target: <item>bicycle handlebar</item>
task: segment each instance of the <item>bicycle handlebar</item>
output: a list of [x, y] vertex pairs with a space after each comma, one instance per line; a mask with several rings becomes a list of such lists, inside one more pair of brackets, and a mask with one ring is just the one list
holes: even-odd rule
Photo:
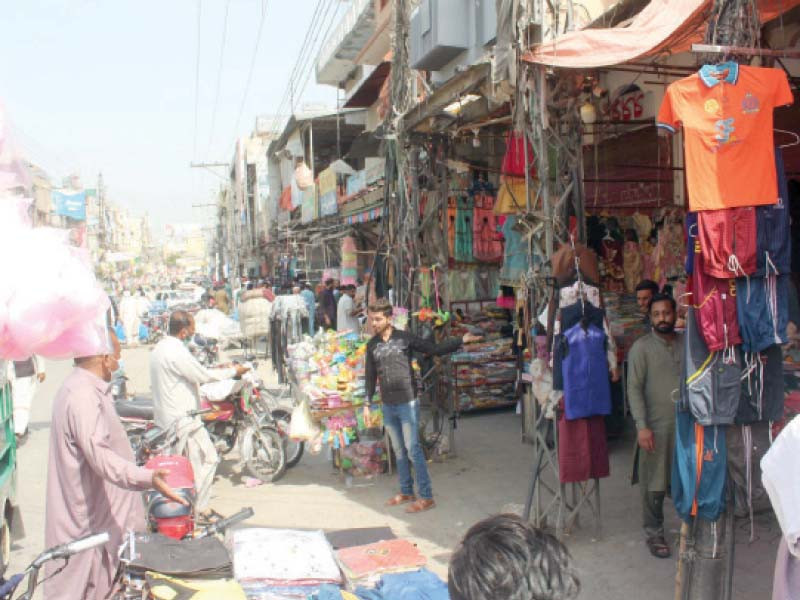
[[108, 542], [110, 538], [107, 532], [97, 534], [93, 534], [46, 550], [35, 559], [31, 566], [35, 567], [39, 567], [49, 560], [60, 559], [66, 559], [78, 553], [94, 547], [102, 545]]

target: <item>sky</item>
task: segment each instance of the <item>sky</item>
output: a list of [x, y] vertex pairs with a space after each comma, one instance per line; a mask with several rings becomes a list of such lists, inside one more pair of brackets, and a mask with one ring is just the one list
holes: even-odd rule
[[[337, 0], [108, 0], [15, 0], [4, 3], [0, 34], [0, 100], [13, 127], [14, 142], [22, 156], [44, 168], [58, 182], [68, 174], [79, 173], [85, 187], [95, 187], [98, 173], [102, 172], [109, 199], [129, 208], [135, 214], [149, 214], [152, 231], [157, 234], [169, 223], [201, 222], [210, 226], [213, 209], [191, 206], [211, 203], [221, 180], [217, 175], [189, 167], [191, 161], [230, 162], [236, 137], [251, 132], [257, 115], [275, 115], [317, 4], [330, 5], [329, 17], [335, 27], [348, 3]], [[313, 72], [305, 92], [296, 104], [335, 105], [336, 89], [315, 84]], [[260, 18], [265, 6], [266, 15], [249, 92], [236, 128], [255, 45]], [[198, 4], [201, 10], [199, 56], [199, 94], [195, 94], [198, 36]], [[221, 51], [226, 10], [228, 14], [224, 51]], [[199, 108], [195, 127], [195, 97]], [[215, 169], [224, 176], [227, 169]]]

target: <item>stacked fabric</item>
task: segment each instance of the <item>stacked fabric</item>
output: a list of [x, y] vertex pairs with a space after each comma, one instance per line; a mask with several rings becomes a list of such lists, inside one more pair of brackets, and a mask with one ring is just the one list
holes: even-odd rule
[[370, 581], [374, 581], [380, 576], [389, 573], [402, 573], [416, 570], [425, 565], [427, 561], [414, 544], [407, 540], [401, 539], [390, 539], [371, 544], [341, 549], [336, 552], [336, 557], [349, 582], [354, 585], [359, 584], [363, 585]]
[[235, 579], [241, 584], [250, 599], [304, 599], [318, 592], [323, 584], [342, 585], [342, 577], [330, 544], [322, 531], [306, 531], [264, 528], [242, 528], [228, 533], [228, 543], [232, 555]]
[[682, 519], [698, 516], [714, 522], [724, 508], [723, 487], [726, 461], [723, 425], [778, 419], [784, 410], [780, 344], [786, 343], [790, 250], [788, 198], [782, 157], [773, 140], [773, 108], [794, 103], [786, 74], [780, 69], [744, 66], [729, 62], [718, 65], [705, 65], [697, 73], [669, 85], [657, 119], [657, 126], [671, 132], [684, 128], [687, 185], [690, 211], [686, 220], [688, 246], [686, 269], [691, 276], [687, 290], [692, 305], [687, 318], [685, 357], [672, 483], [674, 502]]

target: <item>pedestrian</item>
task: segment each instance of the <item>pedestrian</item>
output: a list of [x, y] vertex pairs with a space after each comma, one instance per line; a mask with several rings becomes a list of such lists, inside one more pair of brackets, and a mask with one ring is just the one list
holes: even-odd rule
[[140, 287], [137, 292], [136, 299], [136, 308], [140, 323], [135, 335], [137, 340], [142, 339], [139, 335], [141, 327], [141, 318], [146, 317], [149, 312], [150, 306], [150, 302], [145, 294], [144, 290]]
[[314, 293], [309, 282], [307, 281], [303, 283], [303, 287], [301, 294], [305, 302], [309, 314], [308, 321], [308, 331], [309, 335], [313, 336], [315, 332], [315, 324], [316, 302]]
[[347, 332], [360, 334], [361, 328], [361, 324], [359, 318], [361, 311], [355, 303], [356, 289], [355, 285], [345, 285], [343, 288], [343, 293], [338, 302], [337, 309], [337, 333]]
[[39, 384], [45, 380], [46, 375], [44, 358], [33, 355], [22, 361], [9, 361], [7, 371], [8, 380], [11, 384], [14, 428], [18, 446], [22, 445], [27, 439], [31, 405]]
[[[391, 321], [393, 306], [385, 299], [379, 299], [369, 307], [369, 319], [375, 333], [367, 345], [365, 370], [366, 374], [366, 399], [371, 401], [376, 389], [376, 382], [380, 381], [382, 406], [385, 426], [389, 434], [396, 457], [400, 489], [400, 493], [389, 500], [387, 506], [411, 503], [406, 512], [415, 513], [435, 508], [431, 482], [419, 437], [419, 405], [415, 380], [411, 365], [412, 353], [417, 352], [432, 355], [444, 355], [458, 350], [462, 344], [480, 340], [481, 338], [468, 333], [462, 338], [451, 338], [439, 344], [419, 338], [394, 328]], [[411, 476], [409, 458], [413, 462], [420, 498], [414, 495], [414, 482]]]
[[633, 344], [628, 357], [628, 372], [627, 385], [630, 407], [637, 429], [637, 439], [634, 451], [633, 482], [638, 481], [640, 487], [646, 543], [652, 555], [659, 558], [667, 558], [672, 554], [664, 536], [663, 504], [666, 492], [670, 489], [671, 467], [674, 447], [676, 408], [673, 394], [680, 386], [683, 351], [682, 334], [675, 332], [676, 302], [672, 297], [664, 294], [655, 294], [650, 303], [650, 317], [652, 330]]
[[580, 589], [580, 582], [570, 554], [566, 548], [557, 538], [537, 528], [517, 515], [502, 514], [487, 518], [472, 526], [451, 557], [448, 572], [448, 587], [451, 600], [572, 600], [578, 596]]
[[337, 302], [334, 295], [334, 279], [329, 278], [324, 283], [324, 288], [321, 293], [319, 301], [322, 321], [322, 325], [327, 329], [336, 329], [337, 309]]
[[217, 309], [221, 311], [225, 314], [229, 314], [230, 310], [229, 303], [229, 297], [228, 293], [223, 285], [218, 285], [214, 297], [215, 303]]
[[199, 388], [201, 384], [228, 379], [241, 375], [250, 369], [239, 365], [234, 368], [208, 369], [201, 365], [184, 344], [194, 335], [194, 323], [191, 315], [178, 309], [170, 315], [168, 334], [157, 343], [150, 356], [150, 371], [154, 408], [155, 424], [164, 429], [181, 420], [177, 427], [178, 439], [176, 451], [185, 454], [191, 462], [196, 481], [197, 496], [195, 506], [199, 512], [207, 509], [214, 477], [219, 460], [216, 450], [202, 421], [197, 417], [188, 417], [186, 413], [200, 408]]
[[154, 488], [175, 502], [187, 503], [163, 481], [167, 471], [149, 469], [135, 465], [133, 452], [123, 427], [115, 411], [109, 387], [113, 371], [117, 370], [120, 353], [119, 343], [113, 331], [109, 330], [110, 348], [107, 354], [75, 358], [75, 367], [60, 388], [53, 402], [48, 464], [45, 524], [45, 547], [51, 547], [96, 533], [107, 532], [110, 539], [105, 545], [76, 554], [67, 562], [46, 562], [45, 600], [91, 600], [105, 598], [111, 590], [118, 562], [118, 549], [128, 529], [143, 531], [146, 526], [141, 491]]
[[119, 308], [120, 316], [125, 334], [125, 340], [128, 345], [137, 345], [140, 320], [138, 312], [138, 301], [131, 294], [130, 290], [125, 290]]
[[635, 287], [636, 301], [644, 324], [650, 327], [650, 318], [649, 313], [651, 300], [655, 295], [659, 293], [659, 289], [658, 284], [651, 280], [646, 279], [639, 282]]

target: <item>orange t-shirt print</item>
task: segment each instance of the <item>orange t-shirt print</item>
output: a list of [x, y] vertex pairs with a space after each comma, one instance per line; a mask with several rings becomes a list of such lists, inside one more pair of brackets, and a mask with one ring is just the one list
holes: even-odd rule
[[773, 126], [773, 108], [793, 104], [793, 96], [785, 73], [779, 69], [744, 66], [730, 62], [719, 65], [706, 65], [697, 73], [673, 83], [668, 87], [657, 118], [657, 126], [673, 133], [681, 126], [684, 132], [686, 174], [690, 210], [697, 211], [770, 204], [775, 204], [778, 199], [774, 157]]

